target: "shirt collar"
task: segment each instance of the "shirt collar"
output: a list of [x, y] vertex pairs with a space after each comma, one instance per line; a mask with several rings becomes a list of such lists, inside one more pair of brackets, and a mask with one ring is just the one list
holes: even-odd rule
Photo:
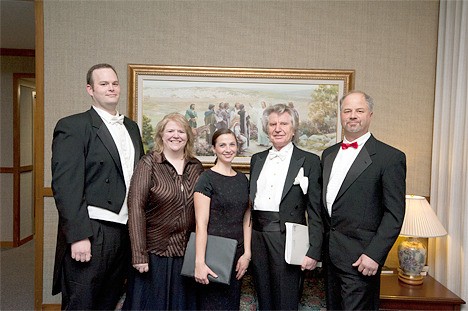
[[365, 144], [370, 137], [372, 133], [368, 132], [367, 133], [363, 135], [357, 139], [353, 141], [348, 141], [344, 136], [343, 142], [348, 144], [350, 143], [357, 142], [359, 147]]
[[119, 116], [118, 110], [116, 115], [112, 115], [106, 111], [102, 109], [95, 106], [92, 106], [93, 108], [98, 114], [104, 122], [109, 123], [112, 117]]
[[[281, 152], [288, 153], [293, 148], [293, 144], [294, 143], [290, 142], [289, 143], [282, 148], [281, 147]], [[276, 150], [276, 149], [273, 145], [272, 149]]]

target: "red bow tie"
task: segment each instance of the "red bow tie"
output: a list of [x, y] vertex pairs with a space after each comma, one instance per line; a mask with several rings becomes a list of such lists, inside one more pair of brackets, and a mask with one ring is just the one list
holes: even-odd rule
[[344, 150], [349, 149], [347, 148], [351, 147], [355, 149], [359, 148], [358, 147], [358, 143], [356, 142], [354, 142], [349, 144], [345, 143], [341, 143], [341, 148]]

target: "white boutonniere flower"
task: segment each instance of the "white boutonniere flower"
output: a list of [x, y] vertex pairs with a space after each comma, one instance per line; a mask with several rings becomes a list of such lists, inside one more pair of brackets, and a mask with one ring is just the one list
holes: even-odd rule
[[304, 177], [304, 169], [301, 167], [299, 171], [297, 176], [295, 178], [293, 185], [300, 185], [301, 188], [303, 192], [303, 194], [306, 194], [308, 189], [308, 179], [305, 175]]

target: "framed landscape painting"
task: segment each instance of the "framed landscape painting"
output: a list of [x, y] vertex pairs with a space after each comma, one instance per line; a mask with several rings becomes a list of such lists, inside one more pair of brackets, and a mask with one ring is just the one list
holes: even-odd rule
[[207, 167], [213, 166], [214, 158], [211, 146], [211, 138], [215, 130], [224, 127], [230, 128], [239, 132], [241, 137], [239, 154], [233, 163], [234, 167], [243, 171], [248, 171], [251, 155], [271, 147], [267, 134], [262, 130], [262, 112], [267, 106], [283, 103], [293, 108], [299, 114], [299, 148], [321, 155], [324, 149], [341, 140], [341, 126], [339, 120], [339, 99], [354, 86], [354, 70], [277, 69], [255, 68], [172, 66], [149, 65], [132, 65], [128, 66], [129, 116], [139, 123], [146, 152], [150, 150], [153, 144], [155, 126], [166, 114], [177, 111], [187, 118], [195, 136], [195, 149], [197, 158]]

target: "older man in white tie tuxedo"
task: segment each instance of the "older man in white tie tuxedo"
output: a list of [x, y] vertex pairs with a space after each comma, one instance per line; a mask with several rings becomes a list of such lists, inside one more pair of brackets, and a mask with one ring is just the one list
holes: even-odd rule
[[[319, 157], [296, 147], [293, 143], [297, 138], [298, 118], [292, 109], [282, 103], [266, 108], [263, 115], [263, 129], [268, 135], [273, 147], [270, 149], [253, 155], [250, 164], [250, 197], [253, 205], [252, 218], [253, 222], [252, 243], [252, 272], [258, 299], [258, 310], [297, 310], [300, 300], [303, 278], [302, 271], [315, 269], [317, 263], [320, 259], [323, 233], [323, 227], [320, 215], [321, 170]], [[285, 248], [285, 221], [304, 225], [308, 223], [309, 235], [309, 248], [300, 266], [286, 263], [284, 254]]]

